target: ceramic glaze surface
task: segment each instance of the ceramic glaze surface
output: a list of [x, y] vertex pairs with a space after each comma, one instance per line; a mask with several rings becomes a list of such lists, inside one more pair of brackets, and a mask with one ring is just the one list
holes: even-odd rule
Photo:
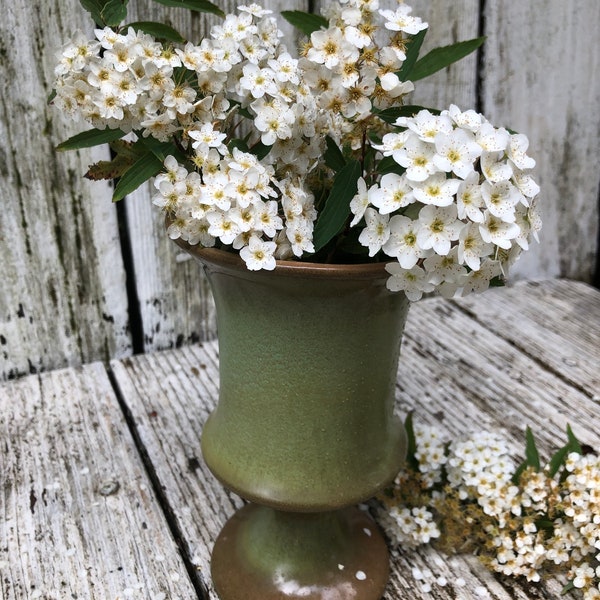
[[386, 274], [383, 265], [311, 265], [307, 263], [279, 263], [275, 271], [249, 272], [239, 258], [216, 250], [202, 250], [199, 257], [209, 277], [216, 304], [220, 357], [220, 392], [218, 405], [203, 430], [202, 451], [208, 466], [226, 486], [247, 499], [273, 508], [295, 511], [333, 510], [371, 497], [395, 476], [403, 459], [406, 443], [403, 428], [393, 415], [394, 392], [401, 336], [409, 304], [404, 295], [390, 293], [385, 287]]

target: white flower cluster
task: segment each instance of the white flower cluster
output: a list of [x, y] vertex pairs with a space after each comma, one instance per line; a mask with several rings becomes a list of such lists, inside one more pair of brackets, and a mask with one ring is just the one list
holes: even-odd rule
[[[413, 34], [426, 27], [404, 4], [395, 11], [378, 9], [376, 0], [348, 0], [329, 7], [330, 28], [313, 33], [304, 57], [294, 59], [280, 41], [282, 34], [268, 11], [255, 4], [239, 7], [239, 15], [230, 14], [198, 46], [188, 43], [182, 49], [163, 46], [148, 35], [131, 30], [125, 36], [108, 28], [96, 31], [97, 41], [89, 41], [79, 34], [62, 49], [58, 66], [55, 103], [64, 112], [81, 115], [96, 128], [117, 128], [166, 141], [175, 136], [191, 156], [193, 171], [169, 158], [165, 173], [156, 179], [157, 194], [154, 201], [172, 216], [169, 236], [210, 247], [218, 241], [239, 251], [249, 269], [274, 269], [276, 258], [298, 257], [313, 252], [312, 233], [316, 214], [309, 176], [322, 166], [325, 133], [340, 143], [344, 135], [354, 146], [361, 141], [352, 140], [354, 123], [370, 116], [373, 108], [386, 108], [413, 89], [412, 82], [401, 82], [395, 73], [405, 58], [402, 33]], [[231, 132], [240, 126], [241, 114], [251, 117], [250, 146], [259, 142], [270, 149], [260, 161], [254, 153], [230, 150]], [[375, 37], [386, 40], [381, 46], [375, 45]]]
[[404, 290], [410, 300], [418, 300], [424, 292], [438, 291], [446, 297], [486, 290], [492, 279], [502, 276], [522, 251], [528, 249], [530, 236], [536, 237], [541, 224], [534, 200], [540, 190], [529, 173], [536, 162], [526, 154], [529, 140], [522, 134], [512, 134], [503, 128], [495, 128], [481, 115], [471, 110], [463, 112], [453, 105], [438, 116], [425, 109], [413, 117], [401, 117], [396, 122], [404, 131], [387, 133], [377, 149], [394, 160], [405, 172], [385, 174], [378, 183], [367, 188], [364, 181], [351, 206], [357, 224], [364, 215], [366, 225], [359, 239], [369, 250], [371, 257], [381, 251], [398, 260], [386, 267], [391, 276], [387, 286], [394, 291]]
[[[399, 78], [409, 38], [427, 27], [402, 1], [395, 11], [379, 9], [379, 0], [340, 0], [327, 5], [328, 27], [313, 32], [297, 59], [281, 42], [283, 34], [269, 11], [255, 4], [238, 7], [238, 14], [230, 14], [199, 43], [173, 48], [140, 31], [96, 30], [95, 41], [79, 34], [59, 52], [54, 102], [63, 113], [82, 117], [98, 129], [114, 128], [142, 139], [150, 137], [174, 144], [155, 183], [154, 202], [169, 215], [169, 237], [208, 247], [216, 245], [239, 252], [249, 269], [274, 269], [276, 259], [310, 258], [315, 254], [314, 227], [332, 185], [332, 171], [325, 161], [328, 136], [348, 161], [362, 156], [362, 174], [343, 235], [349, 235], [349, 227], [359, 227], [363, 257], [381, 260], [391, 256], [389, 288], [415, 300], [435, 289], [448, 296], [483, 290], [506, 270], [540, 227], [534, 201], [539, 189], [528, 172], [535, 162], [527, 156], [527, 138], [491, 126], [481, 115], [452, 107], [438, 116], [426, 111], [390, 124], [379, 116], [382, 110], [399, 107], [414, 85]], [[387, 160], [387, 169], [377, 170]]]
[[[379, 520], [394, 545], [414, 547], [447, 535], [449, 530], [444, 518], [449, 517], [462, 525], [456, 544], [464, 544], [469, 527], [478, 538], [477, 552], [491, 569], [508, 576], [523, 576], [529, 581], [539, 582], [545, 572], [562, 571], [575, 588], [582, 590], [584, 600], [600, 599], [600, 455], [572, 453], [567, 456], [561, 476], [549, 477], [548, 468], [539, 472], [529, 468], [522, 473], [517, 486], [512, 480], [516, 469], [506, 442], [495, 433], [482, 432], [444, 444], [440, 430], [431, 427], [415, 426], [416, 458], [418, 465], [418, 493], [411, 485], [411, 475], [408, 469], [402, 471], [396, 481], [399, 502], [382, 499], [386, 507], [379, 513]], [[418, 499], [417, 505], [411, 500], [410, 494]], [[402, 487], [409, 488], [403, 496]]]

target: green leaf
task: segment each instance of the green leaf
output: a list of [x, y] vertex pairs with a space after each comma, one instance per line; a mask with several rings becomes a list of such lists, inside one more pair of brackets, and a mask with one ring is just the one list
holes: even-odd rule
[[537, 472], [541, 468], [539, 455], [531, 428], [528, 426], [526, 430], [526, 459], [527, 465], [533, 467]]
[[115, 202], [123, 198], [136, 189], [146, 181], [160, 172], [163, 167], [163, 161], [158, 158], [153, 151], [149, 151], [138, 159], [123, 175], [115, 188], [112, 199]]
[[416, 455], [416, 439], [414, 431], [413, 418], [413, 411], [410, 411], [407, 415], [404, 424], [407, 436], [407, 455], [406, 460], [408, 465], [412, 470], [417, 471], [419, 470], [419, 464]]
[[406, 51], [406, 58], [403, 63], [401, 69], [396, 73], [401, 81], [412, 80], [411, 73], [417, 61], [420, 50], [428, 29], [424, 29], [408, 39]]
[[569, 424], [568, 424], [566, 430], [570, 448], [572, 452], [576, 452], [581, 455], [583, 452], [581, 445], [577, 438], [575, 436]]
[[392, 156], [388, 156], [381, 159], [378, 164], [377, 172], [380, 176], [389, 173], [395, 173], [401, 175], [405, 173], [406, 169], [400, 165], [394, 160]]
[[142, 31], [156, 38], [183, 44], [186, 40], [180, 33], [170, 26], [160, 23], [144, 21], [139, 21], [124, 25], [125, 30], [130, 27], [137, 31]]
[[474, 51], [482, 45], [486, 37], [481, 37], [470, 40], [460, 42], [450, 45], [433, 49], [416, 63], [410, 73], [410, 77], [411, 81], [417, 81], [445, 68], [451, 64], [460, 60]]
[[342, 229], [350, 212], [350, 202], [357, 191], [357, 183], [362, 171], [360, 163], [354, 160], [345, 165], [342, 170], [338, 172], [324, 207], [316, 223], [313, 236], [313, 241], [316, 253], [322, 248]]
[[512, 477], [511, 478], [512, 483], [518, 486], [520, 478], [522, 474], [528, 466], [528, 465], [526, 461], [524, 461], [516, 470]]
[[95, 23], [101, 26], [108, 26], [113, 27], [119, 25], [126, 17], [128, 0], [80, 0], [81, 6], [90, 13]]
[[570, 582], [562, 588], [561, 593], [561, 595], [564, 595], [575, 589], [575, 586], [572, 580], [571, 582]]
[[327, 149], [324, 155], [325, 163], [327, 166], [336, 172], [340, 171], [346, 164], [343, 154], [335, 142], [330, 136], [326, 136], [326, 141]]
[[512, 479], [512, 483], [518, 484], [521, 475], [526, 468], [531, 467], [540, 472], [541, 467], [539, 455], [531, 428], [528, 426], [526, 430], [526, 447], [525, 452], [526, 456], [525, 460], [514, 473]]
[[560, 448], [552, 457], [549, 463], [549, 467], [548, 472], [550, 477], [553, 478], [559, 470], [564, 463], [565, 459], [570, 451], [570, 446], [571, 445], [567, 444]]
[[300, 30], [306, 35], [310, 37], [312, 32], [317, 31], [321, 28], [327, 28], [329, 24], [327, 20], [322, 16], [301, 11], [295, 10], [293, 11], [281, 11], [281, 15], [293, 26]]
[[413, 116], [422, 110], [427, 110], [435, 115], [439, 115], [441, 111], [439, 110], [416, 105], [406, 105], [404, 106], [391, 107], [374, 113], [377, 116], [384, 121], [388, 123], [394, 124], [399, 117], [411, 117]]
[[102, 130], [94, 129], [83, 132], [76, 135], [63, 142], [57, 146], [57, 150], [62, 151], [73, 150], [83, 148], [91, 147], [119, 139], [125, 135], [125, 133], [119, 129], [111, 129], [107, 128]]
[[217, 6], [207, 0], [153, 0], [158, 3], [170, 7], [177, 7], [184, 8], [199, 12], [214, 14], [221, 17], [225, 17], [225, 13]]

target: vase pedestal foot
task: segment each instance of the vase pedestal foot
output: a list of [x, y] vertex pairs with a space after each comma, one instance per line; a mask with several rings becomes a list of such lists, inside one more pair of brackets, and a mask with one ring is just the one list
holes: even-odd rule
[[362, 511], [354, 507], [323, 513], [296, 513], [280, 511], [249, 503], [228, 521], [218, 537], [213, 550], [211, 567], [213, 582], [221, 600], [381, 600], [389, 575], [389, 558], [385, 541], [372, 519]]

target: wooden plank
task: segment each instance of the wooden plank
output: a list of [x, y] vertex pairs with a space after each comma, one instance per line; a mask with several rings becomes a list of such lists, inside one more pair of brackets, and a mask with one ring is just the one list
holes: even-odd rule
[[482, 76], [483, 109], [492, 122], [526, 133], [530, 140], [531, 153], [537, 160], [536, 170], [541, 188], [544, 225], [541, 243], [523, 257], [514, 272], [522, 277], [537, 278], [560, 276], [578, 280], [593, 281], [598, 235], [598, 154], [600, 150], [600, 115], [597, 108], [600, 103], [600, 47], [597, 30], [600, 19], [600, 3], [587, 0], [530, 0], [526, 2], [486, 2], [484, 17], [486, 40]]
[[85, 598], [91, 600], [143, 599], [148, 600], [190, 600], [198, 598], [160, 508], [103, 366], [97, 363], [78, 369], [66, 369], [7, 383], [0, 387], [1, 438], [0, 467], [3, 482], [0, 491], [0, 595], [4, 600]]
[[185, 533], [183, 541], [189, 559], [194, 565], [205, 582], [210, 600], [218, 600], [210, 579], [210, 552], [215, 539], [227, 518], [243, 504], [242, 500], [219, 485], [204, 463], [200, 451], [200, 439], [202, 427], [214, 405], [218, 392], [218, 349], [214, 341], [175, 350], [137, 356], [110, 363], [114, 376], [142, 444], [153, 463], [160, 484], [167, 491], [167, 502], [180, 530]]
[[469, 312], [471, 317], [533, 358], [541, 361], [556, 374], [585, 393], [593, 400], [600, 402], [600, 295], [597, 289], [584, 283], [565, 280], [552, 280], [543, 282], [521, 282], [512, 287], [488, 290], [484, 303], [474, 295], [458, 301], [458, 305]]
[[77, 29], [92, 28], [75, 0], [51, 0], [36, 4], [20, 1], [3, 4], [0, 32], [1, 48], [0, 77], [4, 83], [0, 107], [0, 197], [4, 211], [0, 223], [0, 254], [2, 258], [0, 296], [0, 380], [62, 366], [126, 355], [131, 352], [125, 289], [125, 274], [121, 257], [115, 209], [110, 200], [110, 188], [104, 184], [92, 185], [81, 177], [90, 162], [105, 156], [106, 151], [82, 151], [78, 153], [56, 153], [56, 144], [81, 130], [81, 124], [68, 122], [46, 103], [52, 86], [56, 51]]
[[[579, 371], [576, 386], [555, 375], [554, 370], [539, 359], [535, 359], [478, 323], [454, 303], [436, 299], [414, 304], [409, 315], [399, 372], [398, 411], [402, 416], [414, 409], [419, 422], [441, 425], [449, 437], [489, 428], [501, 432], [510, 443], [515, 456], [523, 456], [525, 426], [530, 425], [534, 431], [543, 458], [563, 440], [566, 424], [570, 423], [583, 442], [600, 448], [600, 433], [586, 424], [600, 421], [600, 406], [581, 390], [585, 385], [586, 371]], [[217, 345], [213, 342], [176, 351], [140, 356], [112, 363], [113, 372], [134, 420], [138, 434], [154, 463], [158, 479], [168, 492], [170, 508], [181, 530], [186, 532], [187, 554], [205, 577], [209, 571], [210, 551], [214, 538], [226, 519], [242, 501], [223, 489], [208, 472], [200, 457], [199, 440], [203, 424], [217, 396], [218, 368]], [[475, 588], [497, 600], [560, 597], [561, 584], [553, 580], [540, 586], [528, 586], [512, 581], [499, 581], [472, 557], [447, 557], [429, 548], [417, 551], [400, 551], [393, 560], [393, 574], [385, 600], [404, 598], [473, 598]], [[523, 287], [523, 300], [515, 305], [517, 318], [521, 306], [529, 302], [529, 288]], [[442, 576], [448, 581], [443, 586], [435, 581]], [[217, 600], [209, 583], [209, 598]], [[480, 296], [473, 303], [485, 303], [485, 296]], [[432, 585], [432, 596], [425, 583]]]

